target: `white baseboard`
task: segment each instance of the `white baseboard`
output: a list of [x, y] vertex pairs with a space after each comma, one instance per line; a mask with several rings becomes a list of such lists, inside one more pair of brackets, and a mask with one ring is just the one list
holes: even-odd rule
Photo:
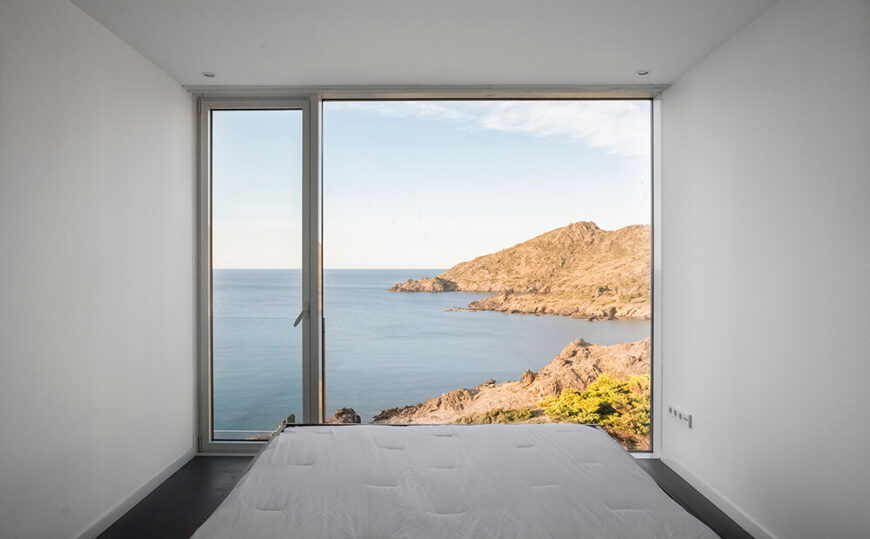
[[669, 467], [726, 514], [746, 531], [756, 539], [778, 539], [775, 535], [751, 517], [691, 471], [669, 457], [662, 454], [661, 460]]
[[195, 450], [191, 447], [124, 499], [111, 508], [82, 531], [76, 535], [74, 539], [94, 539], [143, 499], [158, 486], [192, 459], [195, 455]]

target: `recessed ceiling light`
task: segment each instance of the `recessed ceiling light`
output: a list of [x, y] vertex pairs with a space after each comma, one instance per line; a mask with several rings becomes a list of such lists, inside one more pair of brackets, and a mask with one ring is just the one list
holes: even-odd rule
[[215, 77], [215, 73], [211, 72], [202, 72], [201, 75], [207, 78], [213, 78]]
[[649, 74], [649, 71], [647, 70], [639, 70], [638, 72], [637, 70], [637, 75], [644, 76]]

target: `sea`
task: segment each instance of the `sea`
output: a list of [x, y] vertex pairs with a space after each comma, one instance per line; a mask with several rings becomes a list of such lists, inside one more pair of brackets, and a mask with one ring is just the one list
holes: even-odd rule
[[[324, 386], [327, 415], [342, 407], [355, 409], [365, 424], [382, 410], [418, 403], [460, 387], [473, 387], [492, 379], [498, 382], [519, 379], [525, 370], [537, 371], [554, 359], [567, 344], [578, 338], [604, 345], [636, 341], [650, 336], [650, 321], [620, 320], [591, 322], [574, 318], [462, 310], [468, 303], [489, 294], [461, 292], [433, 293], [403, 293], [386, 291], [393, 284], [409, 279], [438, 275], [444, 269], [333, 270], [324, 270], [325, 364]], [[215, 269], [213, 275], [213, 427], [218, 439], [223, 432], [228, 440], [250, 432], [268, 432], [291, 414], [302, 420], [302, 370], [301, 325], [294, 328], [292, 323], [301, 310], [301, 270]]]

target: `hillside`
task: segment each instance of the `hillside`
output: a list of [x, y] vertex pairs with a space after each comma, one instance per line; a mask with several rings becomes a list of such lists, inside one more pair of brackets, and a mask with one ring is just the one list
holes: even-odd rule
[[[603, 373], [615, 378], [627, 378], [632, 375], [642, 375], [650, 373], [650, 338], [636, 342], [604, 346], [588, 343], [582, 339], [577, 339], [564, 348], [557, 357], [536, 373], [526, 370], [519, 381], [507, 381], [500, 383], [491, 380], [471, 389], [459, 388], [421, 403], [383, 411], [374, 418], [374, 423], [403, 424], [437, 424], [463, 422], [500, 411], [527, 409], [531, 411], [530, 417], [522, 418], [522, 422], [549, 422], [538, 403], [546, 397], [557, 397], [566, 389], [583, 390]], [[647, 441], [638, 439], [634, 441], [635, 448], [642, 448]]]
[[395, 285], [388, 290], [395, 292], [442, 292], [453, 291], [490, 292], [496, 295], [469, 304], [469, 309], [532, 314], [551, 314], [591, 319], [648, 319], [650, 315], [650, 227], [646, 225], [632, 225], [613, 231], [603, 230], [592, 222], [578, 222], [551, 231], [512, 247], [459, 264], [437, 276], [409, 280]]

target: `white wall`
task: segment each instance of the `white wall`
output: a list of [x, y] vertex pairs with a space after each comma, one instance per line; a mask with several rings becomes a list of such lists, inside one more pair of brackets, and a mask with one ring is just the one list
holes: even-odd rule
[[192, 454], [194, 426], [194, 145], [194, 111], [190, 97], [173, 80], [66, 0], [0, 0], [0, 538], [70, 537], [90, 528], [115, 506]]
[[663, 95], [663, 380], [664, 404], [674, 404], [694, 414], [695, 426], [689, 431], [665, 416], [661, 451], [664, 459], [725, 506], [755, 533], [787, 538], [870, 537], [869, 396], [870, 374], [870, 32], [870, 2], [863, 0], [782, 0], [685, 75]]

